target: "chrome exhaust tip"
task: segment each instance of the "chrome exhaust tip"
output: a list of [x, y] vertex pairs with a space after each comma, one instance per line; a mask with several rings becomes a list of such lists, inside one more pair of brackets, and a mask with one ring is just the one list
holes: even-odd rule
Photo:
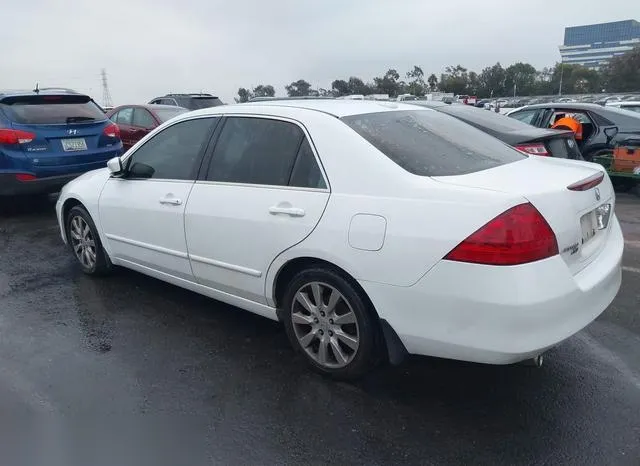
[[542, 367], [544, 360], [544, 354], [541, 354], [537, 355], [532, 358], [523, 361], [519, 364], [526, 366], [539, 368]]

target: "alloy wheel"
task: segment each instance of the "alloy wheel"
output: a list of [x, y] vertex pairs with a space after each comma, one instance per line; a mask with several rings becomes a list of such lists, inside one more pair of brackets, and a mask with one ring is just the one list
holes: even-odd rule
[[304, 285], [296, 292], [293, 302], [291, 316], [294, 331], [300, 345], [314, 361], [324, 367], [333, 369], [345, 367], [352, 361], [356, 354], [360, 343], [360, 331], [355, 313], [347, 299], [335, 288], [325, 283], [319, 282], [312, 282]]
[[70, 238], [72, 247], [75, 255], [82, 265], [89, 269], [93, 269], [96, 264], [97, 256], [95, 240], [88, 224], [84, 218], [78, 215], [73, 217], [70, 223]]

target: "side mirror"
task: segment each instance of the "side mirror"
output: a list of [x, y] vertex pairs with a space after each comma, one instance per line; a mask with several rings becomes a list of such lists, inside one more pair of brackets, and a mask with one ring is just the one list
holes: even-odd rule
[[115, 157], [107, 161], [107, 167], [112, 177], [113, 176], [120, 176], [123, 174], [124, 170], [122, 163], [122, 161], [120, 157]]
[[618, 129], [617, 127], [609, 127], [604, 129], [604, 132], [607, 137], [607, 142], [609, 142], [617, 135], [619, 130]]

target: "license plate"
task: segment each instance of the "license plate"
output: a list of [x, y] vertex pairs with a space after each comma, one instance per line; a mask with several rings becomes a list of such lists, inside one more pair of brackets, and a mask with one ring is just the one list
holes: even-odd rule
[[587, 243], [591, 239], [596, 235], [597, 227], [597, 222], [596, 215], [595, 211], [591, 211], [581, 217], [582, 241], [583, 244]]
[[86, 142], [84, 138], [77, 138], [73, 139], [61, 139], [63, 150], [66, 151], [80, 151], [87, 150], [87, 146]]

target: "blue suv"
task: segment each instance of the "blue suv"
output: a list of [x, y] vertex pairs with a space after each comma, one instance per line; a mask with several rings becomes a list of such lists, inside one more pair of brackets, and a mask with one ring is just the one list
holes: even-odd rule
[[71, 90], [47, 88], [30, 91], [0, 91], [0, 196], [42, 194], [56, 192], [70, 180], [85, 172], [106, 166], [106, 160], [122, 154], [123, 149], [118, 126], [109, 120], [104, 112], [90, 97]]

